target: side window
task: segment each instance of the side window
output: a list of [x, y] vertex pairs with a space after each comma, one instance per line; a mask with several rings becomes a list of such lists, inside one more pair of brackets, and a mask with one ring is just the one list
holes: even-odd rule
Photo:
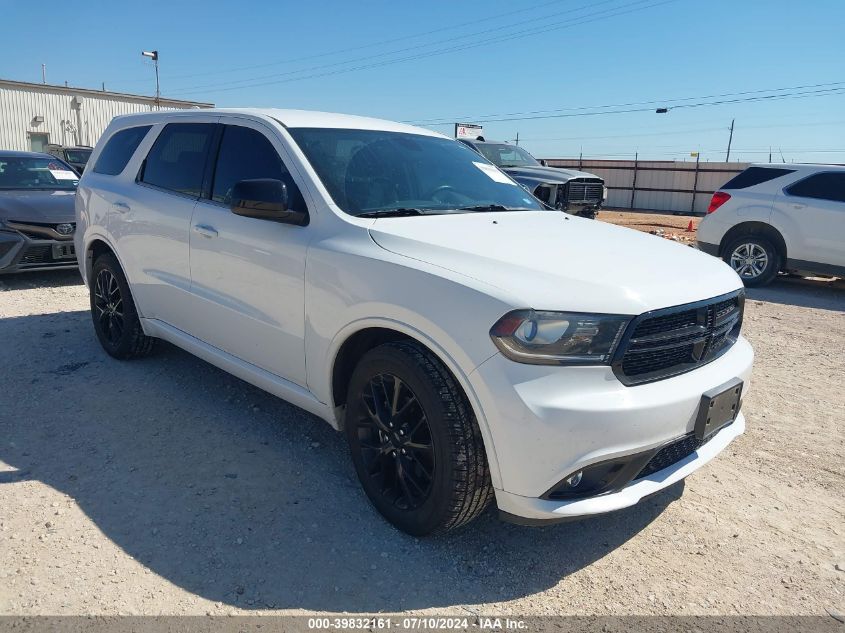
[[139, 177], [139, 181], [171, 191], [193, 196], [199, 197], [201, 192], [206, 159], [217, 124], [205, 123], [173, 123], [165, 126], [150, 150]]
[[794, 170], [783, 168], [753, 167], [749, 167], [723, 185], [720, 189], [725, 190], [744, 189], [773, 180], [780, 177], [794, 172]]
[[829, 172], [816, 174], [794, 184], [785, 190], [789, 195], [796, 196], [841, 202], [845, 202], [845, 172]]
[[139, 126], [119, 131], [112, 135], [101, 152], [93, 171], [97, 173], [108, 175], [116, 175], [120, 174], [149, 130], [152, 126]]
[[212, 200], [229, 205], [232, 189], [236, 183], [242, 180], [270, 178], [280, 180], [286, 184], [289, 195], [290, 207], [295, 210], [306, 211], [304, 201], [299, 190], [277, 152], [270, 142], [262, 133], [250, 128], [234, 125], [225, 125], [217, 160], [212, 188]]

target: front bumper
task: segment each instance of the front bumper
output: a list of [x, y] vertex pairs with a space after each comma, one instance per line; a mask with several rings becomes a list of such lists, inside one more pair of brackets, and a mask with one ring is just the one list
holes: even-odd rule
[[620, 383], [609, 367], [555, 367], [518, 364], [498, 354], [481, 365], [471, 376], [490, 434], [498, 479], [495, 483], [497, 503], [502, 512], [524, 518], [552, 520], [610, 511], [634, 504], [641, 499], [683, 478], [711, 459], [744, 430], [744, 418], [740, 416], [692, 454], [666, 468], [633, 481], [618, 491], [572, 500], [550, 500], [542, 497], [568, 475], [595, 464], [641, 453], [683, 438], [693, 431], [702, 394], [736, 377], [744, 381], [743, 395], [749, 384], [754, 352], [742, 336], [722, 357], [685, 374], [629, 388]]
[[13, 273], [40, 270], [74, 269], [78, 267], [75, 255], [60, 258], [54, 257], [54, 246], [67, 247], [73, 247], [73, 240], [36, 239], [15, 231], [5, 230], [0, 230], [0, 274]]

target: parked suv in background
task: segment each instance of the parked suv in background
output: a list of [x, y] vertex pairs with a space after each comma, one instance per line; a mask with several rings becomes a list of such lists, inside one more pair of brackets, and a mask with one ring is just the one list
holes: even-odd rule
[[47, 153], [60, 158], [71, 166], [77, 174], [81, 175], [92, 153], [93, 148], [87, 146], [67, 147], [52, 144], [47, 146]]
[[607, 192], [603, 179], [593, 174], [567, 168], [549, 167], [518, 146], [496, 141], [485, 141], [480, 136], [477, 140], [459, 139], [464, 143], [482, 155], [529, 190], [537, 198], [547, 205], [581, 217], [594, 218], [607, 197]]
[[581, 219], [544, 207], [505, 173], [463, 144], [422, 128], [368, 118], [291, 110], [198, 110], [117, 117], [106, 130], [81, 181], [77, 199], [79, 267], [88, 285], [94, 329], [105, 351], [119, 359], [145, 355], [160, 337], [320, 417], [345, 433], [357, 475], [374, 506], [401, 530], [420, 535], [454, 528], [476, 517], [494, 497], [503, 517], [524, 522], [559, 520], [623, 508], [682, 479], [715, 456], [745, 429], [739, 407], [751, 373], [752, 350], [740, 334], [744, 297], [741, 281], [728, 266], [695, 250], [627, 229]]
[[771, 282], [780, 270], [807, 275], [845, 276], [845, 167], [830, 165], [788, 164], [762, 164], [751, 166], [731, 180], [713, 195], [707, 214], [700, 224], [697, 233], [698, 246], [703, 251], [722, 258], [735, 269], [747, 286], [760, 286]]

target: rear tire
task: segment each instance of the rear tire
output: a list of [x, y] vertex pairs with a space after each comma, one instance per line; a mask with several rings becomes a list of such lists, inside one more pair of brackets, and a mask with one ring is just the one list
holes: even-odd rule
[[723, 252], [723, 260], [734, 269], [747, 287], [759, 287], [769, 284], [777, 275], [781, 266], [781, 255], [775, 246], [767, 239], [758, 235], [745, 235], [732, 240]]
[[105, 351], [115, 358], [123, 360], [146, 356], [153, 350], [156, 339], [144, 335], [127, 280], [115, 257], [107, 253], [99, 256], [94, 263], [90, 291], [90, 302], [92, 319], [97, 337]]
[[425, 347], [415, 342], [386, 343], [367, 352], [354, 370], [348, 389], [345, 430], [355, 468], [365, 492], [378, 511], [397, 528], [412, 535], [421, 536], [448, 531], [470, 522], [484, 510], [494, 496], [479, 426], [465, 395], [443, 364]]

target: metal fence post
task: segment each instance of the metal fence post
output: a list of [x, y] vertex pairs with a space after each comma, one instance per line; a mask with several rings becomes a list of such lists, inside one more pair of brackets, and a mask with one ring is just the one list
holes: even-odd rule
[[634, 209], [636, 190], [637, 177], [638, 163], [638, 151], [635, 155], [635, 160], [633, 176], [632, 185], [631, 197], [629, 209]]
[[700, 152], [697, 152], [695, 170], [693, 191], [692, 194], [692, 200], [690, 209], [690, 213], [694, 215], [695, 209], [695, 204], [697, 189], [697, 185], [699, 177], [699, 172]]

